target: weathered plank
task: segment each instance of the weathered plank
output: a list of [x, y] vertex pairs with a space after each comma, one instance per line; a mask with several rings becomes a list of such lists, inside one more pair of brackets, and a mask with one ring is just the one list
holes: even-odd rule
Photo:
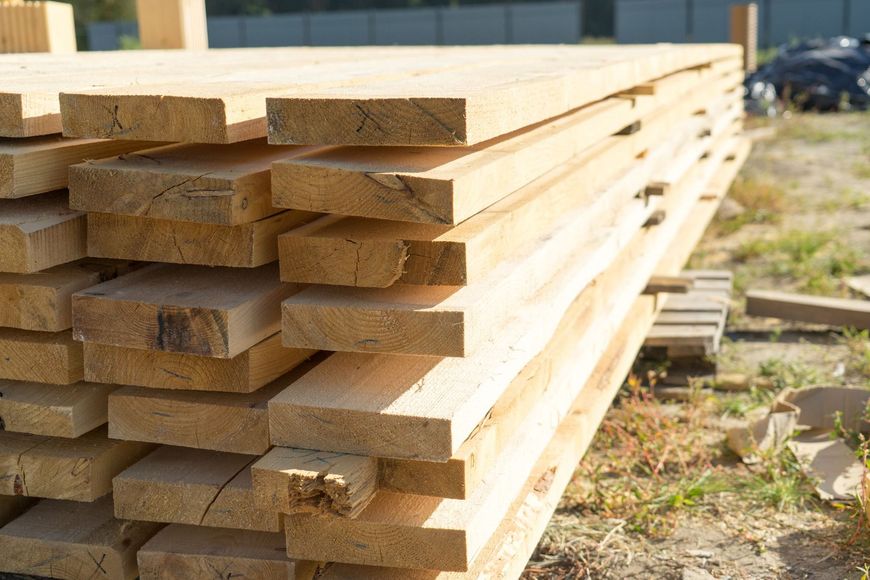
[[234, 268], [215, 268], [169, 265], [151, 265], [125, 276], [78, 293], [73, 296], [73, 317], [74, 335], [77, 340], [123, 347], [181, 353], [221, 358], [232, 358], [280, 331], [280, 301], [298, 291], [296, 286], [279, 282], [277, 263], [249, 270]]
[[68, 167], [83, 160], [111, 156], [153, 146], [153, 143], [123, 142], [108, 140], [82, 139], [68, 139], [57, 136], [46, 136], [27, 139], [14, 139], [0, 138], [0, 198], [18, 198], [66, 188], [68, 184]]
[[290, 349], [282, 347], [280, 334], [275, 334], [231, 359], [222, 359], [192, 355], [112, 346], [89, 342], [83, 343], [85, 380], [94, 382], [138, 386], [150, 388], [249, 393], [271, 382], [313, 356], [318, 351], [299, 349]]
[[0, 570], [12, 573], [72, 580], [101, 577], [122, 580], [132, 580], [137, 577], [136, 553], [143, 544], [161, 528], [158, 524], [118, 520], [113, 516], [111, 497], [106, 497], [91, 503], [43, 500], [0, 530], [0, 551], [3, 555]]
[[135, 153], [73, 165], [69, 169], [70, 206], [81, 211], [108, 213], [231, 226], [253, 222], [282, 211], [272, 206], [270, 179], [272, 162], [306, 152], [307, 148], [270, 146], [261, 139], [228, 146], [182, 144], [149, 149]]
[[281, 531], [283, 523], [275, 510], [255, 509], [251, 479], [250, 466], [258, 456], [218, 452], [167, 446], [162, 446], [115, 477], [112, 485], [116, 518], [274, 532]]
[[111, 492], [112, 478], [151, 450], [154, 446], [147, 444], [107, 439], [105, 426], [74, 439], [55, 438], [6, 432], [0, 433], [0, 494], [91, 502]]
[[275, 394], [286, 388], [316, 365], [318, 358], [297, 367], [272, 383], [251, 393], [213, 393], [177, 390], [163, 390], [134, 387], [124, 387], [113, 392], [109, 398], [109, 435], [114, 438], [245, 454], [263, 454], [270, 448], [267, 403]]
[[870, 302], [863, 300], [857, 300], [805, 295], [774, 291], [760, 290], [751, 290], [746, 293], [746, 313], [751, 316], [767, 317], [820, 324], [850, 327], [861, 329], [870, 329]]
[[21, 199], [0, 199], [0, 272], [31, 273], [86, 257], [86, 231], [85, 214], [69, 209], [65, 190]]
[[173, 524], [164, 528], [143, 546], [138, 553], [140, 579], [145, 580], [185, 580], [210, 577], [218, 570], [223, 578], [253, 578], [265, 580], [312, 580], [317, 564], [310, 562], [295, 562], [286, 557], [283, 534]]
[[0, 351], [3, 355], [0, 359], [0, 379], [6, 379], [66, 385], [80, 381], [83, 377], [82, 345], [76, 342], [69, 331], [53, 333], [37, 332], [14, 329], [0, 328]]
[[0, 273], [0, 326], [34, 331], [55, 332], [71, 329], [72, 324], [71, 297], [73, 293], [111, 279], [128, 272], [138, 266], [127, 261], [85, 259], [53, 267], [42, 271], [29, 274]]
[[0, 381], [0, 417], [5, 430], [15, 432], [59, 437], [74, 438], [84, 434], [107, 422], [108, 396], [117, 387], [113, 385], [101, 385], [90, 383], [78, 383], [71, 385], [51, 385], [14, 381]]

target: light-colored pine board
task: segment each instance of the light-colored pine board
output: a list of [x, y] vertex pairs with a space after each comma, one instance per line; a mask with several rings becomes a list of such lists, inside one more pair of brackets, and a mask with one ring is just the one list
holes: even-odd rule
[[257, 221], [280, 211], [272, 206], [270, 179], [272, 162], [304, 152], [307, 148], [268, 146], [263, 139], [226, 146], [183, 144], [154, 148], [106, 159], [98, 159], [69, 167], [70, 206], [81, 211], [109, 213], [231, 226]]
[[70, 329], [72, 325], [71, 297], [74, 292], [90, 287], [128, 272], [138, 265], [126, 261], [86, 259], [53, 267], [43, 271], [29, 274], [0, 273], [0, 326], [34, 331], [57, 332]]
[[593, 439], [599, 425], [634, 361], [634, 357], [655, 314], [655, 299], [650, 296], [642, 296], [637, 301], [575, 403], [533, 468], [521, 491], [511, 505], [506, 515], [466, 572], [427, 571], [344, 564], [327, 565], [319, 577], [327, 580], [433, 580], [519, 577], [533, 552], [580, 460]]
[[172, 524], [162, 529], [138, 551], [140, 580], [183, 580], [212, 577], [217, 569], [223, 578], [247, 578], [267, 580], [312, 580], [317, 565], [310, 562], [296, 562], [289, 559], [285, 552], [283, 534], [262, 532], [223, 529]]
[[530, 61], [497, 62], [481, 67], [472, 74], [462, 74], [452, 71], [355, 87], [343, 87], [306, 94], [267, 98], [270, 142], [278, 144], [395, 145], [472, 145], [561, 114], [583, 105], [679, 70], [739, 55], [739, 49], [722, 45], [675, 45], [638, 48], [625, 46], [575, 50], [566, 46], [551, 50], [545, 57]]
[[[329, 216], [278, 237], [282, 280], [289, 281], [367, 287], [387, 287], [394, 283], [433, 285], [463, 285], [482, 280], [496, 265], [534, 241], [541, 231], [566, 213], [590, 203], [589, 198], [598, 187], [629, 166], [636, 155], [674, 135], [675, 125], [680, 127], [702, 101], [694, 97], [651, 118], [641, 131], [629, 135], [610, 137], [573, 157], [558, 169], [534, 181], [455, 227]], [[699, 120], [695, 119], [686, 126], [685, 136], [689, 135]]]
[[[568, 446], [577, 461], [587, 445], [624, 376], [620, 374], [609, 381], [601, 381], [600, 375], [613, 365], [626, 371], [654, 317], [653, 298], [645, 298], [642, 303], [647, 315], [634, 320], [627, 320], [628, 313], [638, 314], [638, 307], [624, 308], [604, 332], [596, 332], [599, 342], [605, 342], [584, 364], [589, 367], [575, 379], [577, 383], [556, 406], [550, 401], [540, 404], [543, 410], [549, 411], [548, 419], [530, 414], [511, 435], [481, 486], [466, 500], [430, 498], [379, 491], [357, 518], [349, 519], [328, 513], [320, 514], [295, 513], [285, 517], [288, 553], [292, 557], [323, 561], [330, 560], [355, 564], [441, 570], [460, 572], [470, 571], [518, 497], [522, 497], [523, 490], [540, 456], [546, 455], [550, 441], [557, 437], [560, 424], [570, 420], [573, 411], [586, 414], [592, 412], [597, 420], [585, 428], [581, 442]], [[557, 344], [555, 357], [582, 352], [585, 348], [574, 343], [566, 336], [566, 344]], [[571, 380], [574, 368], [564, 368], [566, 374], [553, 374], [551, 386]], [[631, 344], [628, 354], [624, 353], [625, 341]], [[339, 538], [354, 538], [352, 542], [344, 542]]]
[[299, 366], [272, 383], [251, 393], [215, 393], [175, 390], [163, 390], [134, 387], [124, 387], [113, 392], [109, 398], [109, 433], [112, 438], [235, 453], [263, 455], [270, 447], [267, 402], [276, 394], [290, 385], [317, 364], [316, 359]]
[[115, 580], [132, 580], [138, 576], [136, 554], [140, 547], [159, 530], [160, 526], [154, 523], [122, 521], [113, 517], [111, 497], [106, 497], [91, 503], [43, 500], [0, 530], [0, 553], [4, 554], [0, 570], [13, 573], [72, 580], [92, 578], [109, 578]]
[[66, 188], [68, 184], [68, 170], [69, 166], [86, 160], [112, 156], [153, 146], [153, 143], [121, 142], [110, 140], [82, 139], [68, 139], [54, 135], [27, 139], [14, 139], [0, 138], [0, 198], [19, 198]]
[[85, 380], [101, 383], [119, 384], [164, 389], [250, 393], [271, 382], [316, 354], [314, 350], [290, 349], [282, 347], [280, 334], [275, 334], [231, 359], [223, 359], [184, 354], [119, 347], [88, 342], [83, 343], [84, 369]]
[[[678, 111], [703, 96], [707, 98], [723, 83], [739, 84], [734, 71], [723, 76], [712, 68], [683, 71], [656, 81], [664, 88], [658, 96], [613, 97], [587, 106], [551, 121], [469, 148], [386, 147], [375, 149], [364, 147], [324, 148], [275, 163], [272, 176], [273, 200], [276, 206], [354, 216], [434, 224], [458, 224], [603, 139], [669, 103]], [[688, 91], [702, 82], [710, 86], [710, 92], [686, 97]]]
[[[589, 269], [598, 259], [587, 249], [560, 271], [538, 297], [517, 313], [517, 318], [503, 328], [493, 340], [476, 354], [464, 359], [380, 355], [357, 353], [336, 353], [270, 402], [270, 431], [274, 445], [390, 457], [447, 461], [477, 427], [517, 374], [546, 345], [561, 317], [588, 281]], [[688, 212], [704, 183], [693, 178], [684, 192], [665, 201], [674, 219], [636, 235], [643, 237], [627, 253], [632, 264], [631, 276], [637, 276], [638, 293], [645, 287], [658, 256], [677, 234], [682, 215]], [[623, 245], [615, 244], [601, 254], [601, 261], [609, 266]], [[709, 158], [698, 164], [703, 168], [716, 158]], [[627, 217], [624, 212], [618, 221], [621, 226]]]
[[863, 300], [846, 299], [796, 294], [783, 292], [762, 290], [751, 290], [746, 293], [746, 313], [751, 316], [778, 318], [788, 320], [865, 329], [870, 329], [870, 302]]
[[69, 331], [64, 331], [55, 333], [37, 332], [14, 329], [0, 328], [0, 351], [3, 355], [0, 359], [0, 379], [67, 385], [80, 381], [83, 377], [82, 345], [76, 342]]
[[73, 295], [73, 317], [74, 335], [77, 340], [124, 347], [190, 354], [220, 358], [233, 358], [280, 330], [280, 301], [297, 291], [297, 286], [279, 282], [277, 263], [253, 269], [217, 268], [171, 265], [153, 265]]
[[95, 257], [196, 265], [253, 268], [278, 260], [277, 236], [320, 216], [309, 212], [285, 211], [254, 222], [232, 226], [187, 222], [103, 213], [90, 213], [87, 220], [88, 254]]
[[378, 458], [338, 453], [321, 452], [310, 450], [275, 447], [254, 463], [251, 467], [254, 501], [258, 508], [279, 513], [294, 513], [298, 512], [335, 514], [347, 517], [356, 517], [367, 505], [379, 487]]
[[166, 446], [162, 446], [125, 470], [113, 479], [113, 493], [116, 518], [274, 532], [281, 531], [282, 523], [275, 510], [256, 510], [254, 504], [250, 468], [257, 456]]
[[0, 272], [32, 273], [86, 257], [86, 231], [85, 214], [68, 209], [68, 195], [64, 190], [42, 195], [19, 199], [0, 200]]
[[200, 50], [208, 48], [208, 41], [205, 0], [137, 0], [136, 4], [138, 27], [142, 49], [177, 49]]
[[[519, 251], [510, 254], [477, 283], [460, 288], [396, 285], [386, 288], [360, 288], [309, 286], [285, 301], [282, 306], [284, 346], [342, 351], [392, 353], [443, 356], [470, 356], [511, 313], [515, 307], [551, 279], [577, 245], [593, 237], [598, 225], [609, 220], [632, 200], [650, 177], [650, 172], [660, 170], [652, 155], [619, 177], [618, 194], [608, 196], [594, 190], [587, 191], [578, 208], [560, 217], [561, 221], [576, 219], [571, 226], [539, 234]], [[570, 168], [560, 168], [530, 184], [543, 190], [564, 187], [563, 195], [574, 194], [574, 184], [563, 177]], [[698, 159], [709, 145], [710, 137], [690, 143], [673, 161], [686, 170], [690, 167], [682, 162], [687, 153]], [[654, 211], [658, 200], [652, 199], [641, 203], [645, 222]], [[725, 110], [724, 118], [732, 122], [737, 111]], [[708, 122], [718, 125], [720, 119], [716, 115]]]
[[71, 385], [49, 385], [16, 381], [0, 381], [0, 416], [5, 430], [15, 432], [59, 437], [74, 438], [84, 434], [102, 425], [107, 422], [108, 396], [117, 387], [113, 385], [101, 385], [90, 383], [78, 383]]
[[111, 492], [111, 478], [149, 452], [154, 447], [147, 444], [107, 439], [105, 426], [74, 439], [58, 438], [5, 432], [0, 434], [0, 494], [91, 502]]
[[51, 53], [55, 54], [74, 53], [77, 51], [73, 8], [69, 3], [51, 1], [27, 2], [7, 0], [0, 4], [0, 53]]

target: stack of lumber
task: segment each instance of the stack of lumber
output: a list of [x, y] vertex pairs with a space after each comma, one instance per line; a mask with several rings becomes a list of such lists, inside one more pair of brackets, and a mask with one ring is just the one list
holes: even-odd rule
[[[74, 165], [69, 171], [70, 212], [87, 212], [87, 253], [95, 259], [153, 263], [73, 294], [72, 327], [82, 349], [84, 380], [108, 387], [108, 436], [150, 451], [114, 476], [111, 496], [82, 507], [42, 502], [0, 529], [1, 568], [20, 573], [88, 577], [104, 559], [113, 566], [110, 577], [195, 578], [208, 576], [269, 578], [518, 577], [664, 301], [650, 279], [677, 276], [748, 152], [741, 128], [740, 47], [722, 45], [622, 47], [524, 47], [214, 51], [194, 70], [181, 55], [177, 72], [156, 63], [151, 84], [95, 71], [103, 85], [54, 78], [47, 60], [45, 112], [71, 138], [172, 142]], [[127, 66], [156, 57], [130, 54]]]
[[70, 3], [51, 1], [0, 0], [0, 53], [20, 53], [37, 52], [60, 53], [75, 53], [77, 49], [73, 7]]

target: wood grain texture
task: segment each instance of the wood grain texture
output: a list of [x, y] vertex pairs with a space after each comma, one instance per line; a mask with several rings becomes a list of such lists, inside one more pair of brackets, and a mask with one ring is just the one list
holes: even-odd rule
[[502, 578], [518, 577], [526, 565], [579, 462], [589, 445], [613, 398], [634, 361], [645, 329], [649, 327], [656, 310], [653, 296], [641, 296], [634, 305], [572, 407], [532, 469], [520, 492], [512, 502], [504, 518], [465, 572], [415, 570], [346, 564], [335, 564], [324, 567], [320, 577], [327, 580], [440, 580], [483, 577]]
[[766, 290], [751, 290], [746, 293], [748, 315], [775, 318], [836, 326], [844, 326], [859, 329], [870, 329], [870, 302], [864, 300], [846, 299], [806, 295]]
[[0, 272], [31, 273], [86, 257], [86, 226], [84, 213], [68, 209], [67, 194], [64, 190], [42, 195], [20, 199], [0, 200]]
[[320, 215], [308, 212], [284, 211], [254, 222], [232, 226], [196, 223], [103, 213], [90, 213], [87, 220], [88, 254], [95, 257], [197, 265], [254, 268], [278, 260], [277, 239], [278, 235], [314, 219]]
[[267, 413], [267, 402], [276, 394], [290, 385], [317, 364], [316, 359], [301, 365], [272, 383], [251, 393], [212, 393], [177, 390], [173, 391], [132, 387], [124, 387], [113, 392], [109, 399], [109, 432], [111, 437], [126, 440], [141, 441], [243, 454], [264, 454], [269, 448], [269, 423]]
[[[349, 217], [327, 216], [278, 237], [282, 279], [286, 281], [368, 287], [386, 287], [396, 283], [431, 285], [463, 285], [482, 280], [499, 263], [531, 243], [540, 232], [567, 212], [589, 203], [588, 196], [604, 183], [629, 166], [636, 155], [667, 140], [698, 108], [710, 104], [708, 94], [701, 93], [681, 98], [678, 105], [666, 105], [643, 117], [643, 128], [630, 134], [608, 137], [588, 147], [562, 163], [561, 167], [535, 180], [456, 226], [443, 226]], [[712, 83], [732, 89], [737, 80], [730, 73]], [[652, 102], [634, 99], [636, 109], [651, 109]], [[683, 81], [675, 84], [682, 89], [693, 86]], [[623, 99], [616, 102], [629, 103], [633, 101]], [[488, 188], [478, 185], [477, 191]], [[547, 147], [547, 157], [553, 156]]]
[[75, 383], [83, 379], [83, 362], [81, 345], [75, 341], [69, 331], [49, 333], [0, 328], [0, 352], [4, 353], [0, 360], [0, 379], [6, 379], [65, 385]]
[[108, 439], [104, 426], [74, 439], [58, 438], [12, 433], [0, 433], [0, 494], [91, 502], [111, 492], [111, 478], [149, 452], [154, 446], [146, 444]]
[[205, 0], [137, 0], [136, 9], [140, 41], [143, 49], [178, 49], [199, 50], [208, 49], [208, 39]]
[[250, 469], [253, 481], [255, 505], [264, 510], [270, 510], [280, 513], [328, 513], [354, 518], [361, 512], [372, 498], [378, 487], [378, 460], [372, 457], [310, 450], [275, 447], [254, 463]]
[[74, 438], [84, 434], [107, 422], [108, 396], [117, 387], [113, 385], [101, 385], [89, 383], [78, 383], [71, 385], [51, 385], [14, 381], [0, 381], [0, 417], [5, 430], [15, 432], [59, 437]]
[[281, 531], [282, 523], [276, 511], [255, 509], [250, 467], [258, 456], [162, 446], [121, 473], [113, 481], [113, 493], [116, 518], [274, 532]]
[[53, 267], [42, 271], [29, 274], [0, 273], [0, 326], [34, 331], [55, 332], [71, 329], [72, 324], [71, 297], [75, 292], [114, 278], [130, 271], [139, 265], [127, 261], [85, 259]]
[[683, 108], [687, 93], [705, 83], [711, 88], [704, 96], [714, 92], [723, 75], [730, 76], [740, 67], [735, 59], [729, 68], [719, 69], [712, 67], [681, 71], [654, 81], [659, 90], [655, 96], [613, 96], [546, 122], [468, 148], [386, 147], [335, 147], [318, 149], [274, 163], [272, 177], [273, 201], [276, 206], [354, 216], [433, 224], [458, 224], [604, 139], [668, 104]]
[[77, 49], [73, 9], [68, 3], [51, 1], [27, 2], [16, 0], [8, 0], [0, 4], [0, 53], [50, 53], [54, 54], [75, 53]]
[[85, 380], [101, 383], [119, 384], [164, 389], [249, 393], [273, 381], [313, 356], [318, 351], [283, 348], [280, 334], [275, 334], [231, 359], [222, 359], [192, 355], [112, 346], [88, 342], [83, 344]]
[[66, 188], [68, 184], [68, 166], [89, 159], [107, 157], [149, 147], [154, 143], [129, 142], [89, 139], [68, 139], [55, 135], [25, 139], [0, 138], [0, 198], [18, 198]]
[[73, 295], [73, 315], [74, 335], [77, 340], [130, 348], [182, 353], [220, 358], [232, 358], [280, 331], [280, 301], [297, 291], [296, 286], [279, 282], [277, 264], [252, 269], [216, 268], [170, 265], [153, 265]]
[[165, 146], [74, 165], [69, 168], [70, 206], [81, 211], [106, 213], [231, 226], [260, 220], [282, 210], [272, 206], [270, 179], [272, 162], [306, 152], [308, 148], [269, 146], [262, 139], [226, 146], [183, 144]]
[[164, 528], [145, 544], [138, 553], [140, 578], [144, 580], [183, 580], [211, 577], [216, 569], [226, 578], [255, 578], [259, 580], [312, 580], [316, 565], [312, 562], [294, 562], [286, 556], [283, 534], [192, 526], [173, 524]]
[[640, 294], [665, 249], [679, 233], [679, 227], [706, 184], [705, 177], [722, 159], [714, 155], [699, 162], [699, 169], [686, 177], [686, 187], [663, 199], [663, 205], [673, 217], [657, 227], [642, 229], [629, 223], [624, 209], [613, 222], [628, 233], [624, 244], [594, 244], [600, 253], [579, 249], [577, 258], [564, 261], [575, 266], [563, 268], [534, 300], [529, 302], [479, 353], [464, 359], [337, 353], [270, 402], [270, 432], [275, 445], [388, 457], [447, 461], [474, 430], [520, 370], [544, 348], [565, 311], [587, 284], [619, 255], [632, 266], [624, 283], [636, 283]]
[[138, 576], [136, 554], [143, 544], [161, 528], [158, 524], [124, 521], [113, 518], [111, 497], [107, 497], [92, 503], [47, 500], [42, 501], [0, 530], [0, 553], [4, 554], [2, 569], [7, 572], [72, 580], [101, 577], [122, 580], [132, 580]]
[[538, 57], [533, 60], [515, 59], [511, 62], [485, 61], [471, 75], [448, 71], [368, 85], [335, 88], [307, 94], [268, 98], [269, 139], [274, 144], [380, 145], [472, 145], [561, 114], [594, 101], [676, 71], [720, 59], [740, 56], [739, 48], [722, 45], [682, 45], [678, 47], [659, 45], [654, 48], [649, 46], [591, 47], [558, 47], [541, 54], [529, 49], [526, 54]]

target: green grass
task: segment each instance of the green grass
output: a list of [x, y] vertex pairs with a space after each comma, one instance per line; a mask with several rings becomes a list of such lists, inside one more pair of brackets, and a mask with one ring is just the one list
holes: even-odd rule
[[762, 459], [759, 470], [754, 474], [746, 477], [737, 484], [743, 494], [749, 499], [775, 509], [780, 512], [793, 512], [817, 502], [813, 487], [811, 483], [803, 472], [799, 463], [789, 449], [785, 448], [780, 450], [762, 454]]
[[787, 388], [793, 388], [797, 389], [817, 384], [822, 383], [822, 374], [817, 367], [794, 361], [786, 361], [780, 358], [769, 358], [759, 364], [758, 374], [762, 377], [769, 379], [774, 390], [778, 391]]

